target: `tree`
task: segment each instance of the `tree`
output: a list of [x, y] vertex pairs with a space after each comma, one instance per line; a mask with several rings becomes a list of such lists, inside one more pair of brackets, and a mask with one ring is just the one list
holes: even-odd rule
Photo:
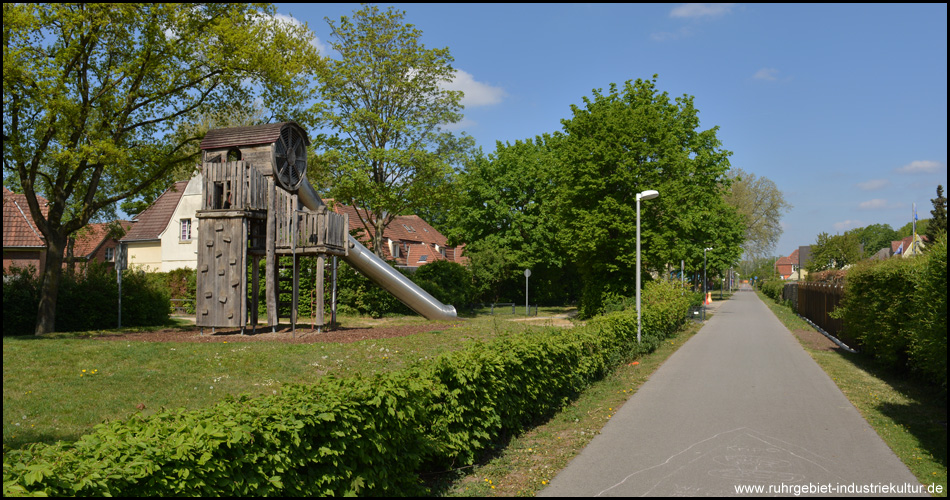
[[888, 224], [873, 224], [865, 227], [853, 229], [849, 231], [854, 233], [858, 240], [858, 242], [863, 248], [863, 255], [867, 257], [871, 256], [883, 248], [890, 247], [891, 242], [898, 239], [897, 232]]
[[825, 232], [820, 233], [817, 237], [816, 242], [812, 247], [812, 256], [805, 268], [810, 272], [814, 272], [832, 269], [842, 269], [847, 266], [855, 263], [862, 259], [863, 255], [859, 245], [858, 235], [854, 232], [850, 231], [843, 234], [832, 236]]
[[[557, 150], [561, 135], [545, 135], [512, 144], [498, 142], [494, 153], [486, 157], [480, 154], [470, 161], [465, 172], [458, 177], [459, 202], [449, 221], [449, 235], [455, 243], [467, 243], [466, 254], [476, 254], [488, 248], [503, 249], [510, 267], [502, 278], [521, 297], [524, 291], [523, 269], [532, 269], [531, 281], [543, 292], [533, 297], [546, 302], [559, 302], [556, 297], [562, 297], [565, 290], [562, 273], [567, 261], [557, 242], [556, 197], [555, 171], [558, 167]], [[496, 300], [501, 292], [498, 286]]]
[[930, 242], [936, 242], [938, 237], [942, 234], [946, 234], [947, 230], [947, 200], [944, 194], [942, 185], [938, 185], [936, 190], [937, 194], [936, 198], [931, 200], [934, 208], [931, 211], [932, 217], [925, 232]]
[[[64, 249], [69, 236], [94, 219], [114, 219], [117, 202], [164, 188], [170, 172], [177, 166], [196, 162], [198, 136], [177, 135], [178, 126], [212, 110], [226, 110], [234, 103], [250, 102], [258, 97], [277, 114], [286, 115], [301, 107], [307, 96], [306, 69], [316, 56], [307, 27], [277, 22], [272, 6], [239, 4], [4, 4], [3, 148], [4, 181], [25, 193], [31, 215], [47, 245], [36, 328], [37, 335], [53, 331]], [[44, 195], [50, 203], [47, 217], [42, 215], [36, 196]]]
[[384, 14], [375, 6], [367, 6], [350, 17], [342, 17], [338, 24], [327, 18], [333, 39], [329, 45], [342, 56], [339, 60], [321, 59], [318, 67], [319, 91], [324, 100], [315, 109], [321, 124], [336, 131], [331, 140], [332, 147], [318, 157], [317, 168], [330, 171], [318, 174], [332, 179], [331, 195], [360, 209], [360, 219], [371, 238], [371, 247], [381, 256], [383, 231], [399, 214], [423, 212], [444, 203], [451, 190], [444, 187], [452, 181], [454, 163], [458, 163], [472, 141], [468, 137], [457, 138], [440, 128], [440, 124], [457, 123], [461, 118], [461, 92], [447, 90], [442, 86], [454, 77], [453, 60], [447, 48], [427, 50], [420, 42], [422, 31], [401, 22], [405, 14], [389, 8]]
[[573, 118], [562, 120], [565, 137], [561, 150], [561, 166], [558, 170], [560, 242], [577, 264], [584, 286], [581, 308], [583, 314], [594, 314], [607, 294], [632, 295], [636, 264], [636, 194], [645, 190], [658, 190], [661, 196], [641, 203], [642, 257], [645, 269], [661, 270], [668, 267], [678, 268], [682, 259], [690, 270], [702, 270], [704, 247], [715, 247], [709, 269], [722, 269], [737, 261], [741, 251], [743, 224], [737, 212], [723, 201], [723, 191], [728, 185], [729, 151], [723, 150], [716, 135], [717, 127], [699, 132], [698, 112], [690, 95], [671, 100], [667, 93], [657, 92], [655, 74], [653, 80], [627, 81], [621, 91], [612, 83], [608, 95], [594, 89], [593, 98], [584, 97], [584, 107], [572, 105]]
[[782, 233], [781, 216], [792, 207], [785, 200], [783, 195], [774, 182], [765, 177], [757, 178], [754, 174], [746, 173], [740, 169], [730, 170], [731, 184], [725, 196], [727, 203], [734, 207], [743, 219], [745, 227], [745, 242], [742, 246], [747, 257], [753, 260], [773, 252]]

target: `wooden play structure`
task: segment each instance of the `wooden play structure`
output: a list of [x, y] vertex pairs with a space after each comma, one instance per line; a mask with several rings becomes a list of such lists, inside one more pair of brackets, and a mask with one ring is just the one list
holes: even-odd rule
[[299, 258], [306, 256], [317, 258], [314, 324], [318, 329], [324, 326], [324, 269], [327, 258], [340, 257], [417, 312], [430, 319], [450, 319], [456, 316], [455, 308], [442, 304], [397, 272], [348, 234], [348, 218], [328, 209], [306, 178], [306, 147], [309, 143], [305, 131], [294, 122], [210, 130], [202, 143], [202, 205], [196, 216], [199, 222], [196, 324], [201, 327], [257, 328], [261, 266], [263, 260], [267, 323], [274, 330], [279, 322], [279, 257], [288, 256], [293, 260], [290, 323], [296, 326], [299, 297]]

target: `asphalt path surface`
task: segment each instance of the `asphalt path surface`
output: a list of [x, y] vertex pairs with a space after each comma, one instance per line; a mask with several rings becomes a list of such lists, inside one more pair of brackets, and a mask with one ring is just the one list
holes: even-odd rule
[[[920, 487], [916, 478], [880, 438], [790, 332], [752, 291], [742, 291], [720, 304], [699, 332], [671, 356], [611, 419], [598, 435], [538, 496], [736, 496], [744, 493], [759, 496], [819, 494], [823, 496], [881, 494], [891, 496]], [[736, 488], [745, 486], [763, 489], [741, 492]]]

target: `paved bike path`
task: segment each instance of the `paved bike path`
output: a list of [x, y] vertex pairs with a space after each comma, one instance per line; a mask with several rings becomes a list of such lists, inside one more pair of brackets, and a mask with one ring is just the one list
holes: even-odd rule
[[700, 331], [671, 356], [611, 419], [598, 435], [538, 496], [735, 496], [737, 485], [763, 485], [761, 495], [772, 496], [767, 487], [825, 485], [836, 488], [863, 487], [874, 485], [920, 485], [915, 477], [882, 440], [788, 330], [754, 293], [743, 291], [722, 303]]

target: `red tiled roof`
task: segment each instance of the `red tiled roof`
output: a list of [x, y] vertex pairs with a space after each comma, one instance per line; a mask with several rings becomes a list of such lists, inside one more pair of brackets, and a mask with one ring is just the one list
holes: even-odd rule
[[[46, 246], [43, 237], [33, 222], [26, 199], [26, 195], [14, 193], [3, 186], [3, 247], [41, 247]], [[41, 211], [45, 217], [48, 213], [48, 202], [44, 197], [37, 196]]]
[[126, 234], [120, 241], [124, 242], [152, 240], [159, 239], [160, 234], [165, 230], [186, 188], [188, 181], [179, 181], [166, 191], [147, 209], [136, 216], [133, 224]]
[[[109, 228], [109, 223], [94, 223], [88, 225], [81, 233], [76, 236], [73, 251], [73, 256], [78, 257], [89, 258], [101, 245], [107, 239]], [[133, 224], [129, 221], [118, 221], [127, 232]]]
[[[446, 260], [463, 263], [462, 248], [458, 247], [447, 247], [445, 237], [425, 221], [416, 215], [396, 216], [384, 231], [384, 246], [383, 253], [386, 259], [394, 260], [387, 239], [400, 246], [399, 257], [395, 259], [399, 265], [417, 266], [440, 260]], [[349, 215], [349, 231], [362, 230], [360, 238], [364, 243], [370, 240], [355, 208], [335, 201], [327, 198], [326, 203], [337, 213]], [[443, 257], [440, 250], [436, 250], [437, 245], [439, 249], [445, 249], [445, 257]], [[369, 234], [373, 234], [374, 230], [370, 227]], [[359, 210], [365, 216], [367, 211]]]

